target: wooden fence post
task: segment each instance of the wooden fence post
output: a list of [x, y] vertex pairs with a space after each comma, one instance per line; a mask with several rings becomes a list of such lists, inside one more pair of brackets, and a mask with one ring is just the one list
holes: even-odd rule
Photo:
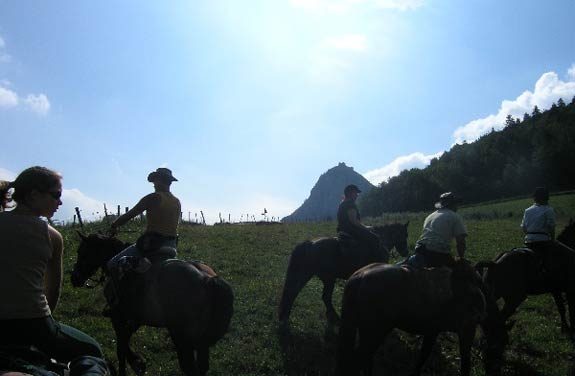
[[81, 216], [79, 207], [75, 207], [76, 215], [77, 213], [78, 221], [79, 223], [81, 228], [83, 228], [83, 222]]

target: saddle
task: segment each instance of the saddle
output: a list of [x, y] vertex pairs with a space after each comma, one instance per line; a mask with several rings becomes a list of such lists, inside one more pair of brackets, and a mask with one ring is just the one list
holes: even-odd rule
[[0, 372], [5, 371], [21, 372], [37, 376], [58, 376], [66, 374], [68, 368], [65, 364], [59, 363], [52, 359], [42, 352], [33, 346], [26, 346], [10, 345], [10, 346], [0, 346]]

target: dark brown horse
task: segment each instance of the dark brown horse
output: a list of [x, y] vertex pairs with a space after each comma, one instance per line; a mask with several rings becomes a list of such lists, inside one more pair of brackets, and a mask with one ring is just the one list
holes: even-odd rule
[[[209, 347], [213, 345], [227, 332], [233, 312], [233, 293], [231, 287], [207, 265], [177, 260], [169, 260], [154, 266], [147, 272], [146, 282], [141, 281], [144, 277], [137, 278], [127, 277], [120, 282], [121, 300], [119, 307], [111, 311], [111, 319], [117, 338], [117, 352], [120, 376], [126, 376], [126, 359], [137, 375], [144, 375], [145, 365], [141, 357], [130, 349], [129, 342], [132, 335], [142, 325], [167, 328], [177, 351], [180, 367], [185, 375], [205, 375], [209, 367]], [[78, 257], [71, 276], [72, 284], [76, 287], [82, 286], [100, 268], [107, 274], [106, 262], [128, 245], [117, 239], [97, 234], [83, 236], [78, 251]]]
[[[575, 320], [575, 263], [575, 222], [571, 221], [557, 237], [557, 241], [551, 253], [550, 268], [546, 276], [541, 273], [542, 263], [538, 256], [528, 249], [516, 249], [499, 254], [494, 261], [487, 261], [476, 264], [480, 270], [484, 268], [483, 279], [491, 295], [496, 300], [501, 298], [504, 303], [501, 312], [506, 319], [513, 315], [521, 303], [530, 295], [551, 293], [559, 310], [563, 331], [574, 334], [573, 326]], [[569, 323], [567, 322], [565, 304], [562, 293], [566, 293], [569, 312]]]
[[[379, 346], [384, 343], [386, 337], [395, 327], [413, 334], [424, 334], [421, 351], [413, 374], [418, 376], [440, 332], [448, 331], [458, 333], [461, 359], [461, 375], [470, 375], [470, 352], [477, 325], [482, 322], [488, 341], [488, 350], [486, 358], [492, 363], [485, 366], [490, 374], [497, 374], [500, 365], [494, 355], [501, 357], [507, 341], [507, 332], [494, 301], [486, 302], [480, 276], [466, 260], [457, 260], [451, 270], [447, 268], [417, 269], [401, 265], [371, 264], [357, 271], [350, 277], [345, 286], [342, 305], [342, 320], [339, 335], [337, 355], [337, 374], [342, 376], [355, 375], [371, 375], [374, 355]], [[354, 345], [359, 334], [359, 347]]]
[[298, 244], [291, 253], [279, 307], [279, 319], [282, 326], [287, 325], [294, 301], [301, 290], [313, 276], [317, 276], [323, 283], [322, 299], [326, 307], [326, 314], [329, 325], [339, 323], [339, 317], [332, 304], [332, 297], [336, 279], [346, 279], [356, 270], [368, 264], [376, 262], [388, 262], [390, 250], [394, 247], [401, 255], [407, 255], [407, 229], [409, 222], [404, 225], [399, 223], [373, 227], [372, 231], [377, 234], [380, 239], [380, 249], [376, 251], [360, 250], [345, 250], [338, 238], [323, 238]]

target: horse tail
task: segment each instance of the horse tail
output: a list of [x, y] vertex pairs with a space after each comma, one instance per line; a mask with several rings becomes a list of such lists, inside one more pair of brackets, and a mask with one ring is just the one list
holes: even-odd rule
[[292, 252], [289, 261], [282, 293], [278, 310], [278, 314], [280, 322], [285, 322], [288, 320], [294, 301], [301, 290], [314, 274], [311, 270], [311, 266], [308, 261], [308, 252], [313, 247], [313, 243], [310, 241], [306, 241], [297, 245]]
[[205, 285], [208, 291], [208, 295], [210, 300], [210, 315], [208, 324], [205, 333], [202, 335], [201, 342], [210, 346], [214, 345], [228, 330], [233, 313], [233, 307], [234, 295], [231, 286], [224, 280], [216, 276], [207, 278]]
[[342, 303], [341, 323], [339, 331], [336, 360], [336, 375], [342, 376], [345, 375], [353, 375], [358, 373], [358, 367], [354, 366], [356, 337], [360, 320], [358, 313], [360, 309], [358, 299], [359, 291], [361, 283], [361, 279], [352, 277], [346, 283], [343, 294]]

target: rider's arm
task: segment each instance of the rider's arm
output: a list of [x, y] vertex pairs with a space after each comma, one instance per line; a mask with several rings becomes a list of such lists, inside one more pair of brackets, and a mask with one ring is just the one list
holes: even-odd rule
[[159, 195], [155, 193], [151, 193], [142, 198], [135, 206], [124, 214], [118, 217], [111, 225], [111, 229], [114, 230], [119, 227], [126, 223], [133, 218], [142, 213], [148, 209], [153, 205], [160, 199]]
[[456, 239], [456, 245], [458, 256], [463, 259], [465, 255], [466, 247], [466, 238], [467, 234], [461, 234], [463, 235], [456, 236], [455, 241]]
[[51, 311], [54, 312], [56, 308], [60, 295], [62, 283], [62, 264], [63, 242], [62, 236], [57, 230], [50, 226], [48, 227], [49, 236], [52, 248], [52, 256], [48, 262], [45, 277], [45, 288], [44, 292]]

